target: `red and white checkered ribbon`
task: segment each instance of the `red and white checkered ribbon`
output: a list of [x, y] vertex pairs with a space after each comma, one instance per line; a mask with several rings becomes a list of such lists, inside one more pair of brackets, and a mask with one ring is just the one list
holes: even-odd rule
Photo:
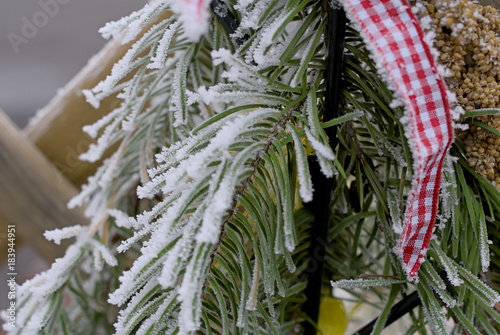
[[347, 14], [351, 20], [359, 29], [378, 64], [384, 67], [397, 93], [404, 101], [406, 113], [406, 136], [410, 143], [414, 160], [414, 176], [404, 219], [404, 228], [396, 249], [398, 256], [402, 259], [405, 270], [410, 279], [415, 278], [426, 253], [433, 230], [437, 211], [443, 160], [453, 139], [452, 123], [445, 85], [437, 70], [435, 63], [428, 46], [424, 41], [422, 30], [409, 5], [405, 0], [344, 0], [343, 4]]
[[179, 15], [180, 22], [182, 23], [184, 30], [186, 36], [192, 40], [195, 41], [199, 40], [200, 36], [204, 34], [208, 29], [210, 14], [209, 8], [210, 0], [175, 0], [170, 2], [172, 10]]

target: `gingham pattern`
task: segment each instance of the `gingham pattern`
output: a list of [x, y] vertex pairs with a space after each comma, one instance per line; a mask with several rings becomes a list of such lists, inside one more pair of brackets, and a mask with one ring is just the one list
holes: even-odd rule
[[406, 1], [382, 0], [346, 0], [343, 5], [352, 22], [359, 27], [365, 41], [379, 65], [384, 67], [397, 93], [404, 101], [406, 113], [406, 134], [410, 143], [414, 160], [414, 178], [408, 199], [403, 232], [397, 245], [396, 250], [410, 279], [415, 278], [426, 253], [436, 219], [443, 160], [453, 139], [453, 135], [449, 105], [447, 100], [445, 85], [437, 70], [429, 48], [424, 41], [422, 30]]
[[172, 11], [179, 15], [179, 20], [182, 24], [185, 36], [194, 41], [198, 41], [201, 36], [207, 32], [209, 26], [210, 12], [209, 5], [210, 7], [211, 0], [176, 0], [172, 1], [162, 0], [164, 2], [168, 2], [171, 6]]
[[207, 7], [203, 4], [208, 0], [183, 0], [184, 4], [185, 7], [189, 8], [196, 18], [199, 19], [203, 16], [202, 14], [203, 10]]

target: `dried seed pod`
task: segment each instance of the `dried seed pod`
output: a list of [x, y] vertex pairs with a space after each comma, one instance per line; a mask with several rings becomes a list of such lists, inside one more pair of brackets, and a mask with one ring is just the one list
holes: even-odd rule
[[[425, 9], [424, 15], [430, 16], [435, 36], [435, 41], [434, 45], [440, 53], [439, 61], [449, 69], [451, 74], [447, 81], [449, 88], [456, 93], [458, 103], [467, 111], [482, 108], [500, 108], [500, 54], [498, 50], [500, 46], [500, 15], [497, 10], [490, 6], [481, 6], [466, 0], [456, 0], [444, 1], [428, 0]], [[458, 140], [463, 141], [469, 164], [481, 175], [494, 183], [500, 190], [500, 148], [500, 138], [488, 131], [472, 125], [469, 130], [457, 133]], [[478, 120], [500, 131], [500, 115], [478, 117]]]

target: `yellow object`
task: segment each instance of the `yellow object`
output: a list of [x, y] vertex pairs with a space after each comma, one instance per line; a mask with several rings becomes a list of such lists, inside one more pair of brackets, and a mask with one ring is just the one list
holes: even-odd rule
[[347, 326], [347, 318], [345, 308], [343, 302], [332, 297], [327, 296], [323, 296], [321, 300], [320, 307], [318, 322], [318, 327], [321, 332], [325, 335], [343, 335], [346, 330]]
[[309, 141], [307, 139], [306, 135], [303, 135], [301, 138], [302, 143], [304, 144], [305, 148], [304, 147], [307, 156], [310, 156], [315, 154], [315, 153], [314, 149], [310, 146]]

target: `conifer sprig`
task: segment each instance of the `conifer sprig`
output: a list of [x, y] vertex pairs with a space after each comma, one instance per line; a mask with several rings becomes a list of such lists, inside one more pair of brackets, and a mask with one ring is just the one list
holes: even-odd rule
[[[393, 249], [401, 224], [412, 172], [412, 158], [401, 121], [403, 108], [394, 106], [390, 85], [383, 80], [357, 32], [347, 24], [341, 98], [342, 114], [332, 120], [324, 118], [327, 92], [325, 80], [327, 44], [325, 37], [330, 2], [319, 0], [259, 0], [225, 2], [242, 24], [231, 35], [211, 16], [206, 32], [196, 41], [187, 33], [177, 14], [162, 16], [170, 11], [169, 1], [155, 1], [132, 15], [102, 28], [102, 34], [126, 42], [137, 39], [122, 60], [117, 63], [108, 78], [85, 93], [90, 103], [97, 106], [103, 98], [117, 94], [123, 103], [85, 131], [99, 140], [82, 158], [97, 161], [107, 149], [112, 153], [70, 205], [86, 205], [91, 225], [47, 234], [53, 240], [74, 236], [76, 241], [50, 269], [20, 286], [18, 326], [11, 334], [85, 334], [91, 333], [120, 334], [289, 334], [303, 332], [305, 289], [316, 258], [310, 255], [312, 215], [302, 204], [310, 200], [318, 186], [312, 182], [309, 161], [316, 159], [323, 175], [335, 179], [336, 186], [331, 192], [323, 287], [330, 287], [330, 281], [352, 293], [355, 298], [380, 309], [381, 318], [374, 328], [378, 335], [392, 306], [417, 290], [422, 306], [410, 314], [410, 331], [424, 332], [427, 325], [437, 334], [445, 332], [447, 319], [457, 319], [456, 329], [473, 333], [498, 331], [500, 317], [495, 308], [500, 280], [489, 263], [499, 267], [500, 251], [494, 242], [499, 241], [500, 192], [467, 164], [464, 146], [457, 140], [446, 162], [435, 234], [418, 285], [408, 284]], [[449, 289], [437, 274], [443, 270], [455, 291]], [[374, 298], [368, 299], [359, 287], [368, 287]], [[382, 275], [376, 278], [357, 278], [362, 274]], [[337, 128], [336, 136], [324, 131]]]

